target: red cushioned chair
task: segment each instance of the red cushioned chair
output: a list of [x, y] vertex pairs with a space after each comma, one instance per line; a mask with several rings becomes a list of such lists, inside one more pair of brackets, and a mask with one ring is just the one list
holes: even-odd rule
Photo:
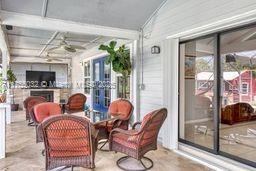
[[108, 114], [112, 115], [113, 117], [117, 117], [118, 119], [114, 121], [110, 121], [97, 124], [94, 125], [96, 129], [100, 130], [99, 131], [98, 140], [106, 139], [107, 141], [103, 142], [103, 145], [99, 148], [102, 149], [108, 141], [109, 136], [110, 132], [115, 128], [119, 128], [127, 130], [129, 125], [129, 121], [131, 117], [133, 110], [133, 106], [128, 100], [124, 99], [117, 99], [111, 103], [108, 110]]
[[42, 142], [42, 138], [41, 131], [42, 130], [38, 129], [38, 125], [45, 119], [51, 116], [56, 115], [61, 115], [61, 106], [60, 108], [59, 104], [50, 102], [43, 102], [45, 103], [41, 103], [34, 106], [31, 113], [32, 114], [31, 117], [33, 120], [36, 126], [36, 142]]
[[[130, 168], [128, 169], [121, 165], [122, 162], [131, 157], [136, 159], [139, 160], [143, 167], [142, 171], [143, 170], [147, 170], [153, 167], [153, 161], [150, 159], [144, 156], [148, 151], [157, 149], [157, 139], [159, 131], [166, 118], [167, 114], [167, 109], [165, 108], [161, 108], [163, 109], [156, 110], [148, 114], [144, 117], [142, 122], [135, 123], [133, 126], [133, 129], [129, 130], [125, 130], [118, 128], [115, 129], [111, 131], [109, 138], [110, 145], [110, 150], [117, 152], [120, 152], [126, 154], [127, 156], [120, 158], [117, 162], [117, 166], [122, 169], [125, 170], [131, 170]], [[147, 167], [142, 161], [142, 159], [144, 159], [150, 162], [150, 166]], [[140, 125], [139, 124], [141, 125], [139, 130], [135, 129], [136, 125]]]
[[42, 131], [45, 148], [46, 155], [46, 170], [48, 170], [63, 166], [67, 166], [72, 168], [72, 171], [74, 166], [78, 166], [87, 168], [91, 168], [91, 169], [95, 167], [94, 159], [95, 157], [95, 153], [97, 149], [97, 132], [87, 119], [81, 117], [70, 115], [61, 115], [59, 116], [49, 117], [40, 124]]
[[84, 94], [80, 93], [76, 93], [69, 97], [67, 104], [65, 106], [65, 111], [68, 113], [72, 113], [82, 111], [84, 110], [84, 105], [87, 99], [87, 98]]
[[31, 126], [34, 124], [33, 119], [31, 122], [31, 115], [33, 106], [35, 106], [37, 104], [41, 103], [46, 102], [46, 99], [44, 97], [36, 96], [29, 96], [31, 97], [27, 97], [23, 102], [24, 107], [26, 110], [26, 120], [30, 121], [29, 122], [28, 125]]

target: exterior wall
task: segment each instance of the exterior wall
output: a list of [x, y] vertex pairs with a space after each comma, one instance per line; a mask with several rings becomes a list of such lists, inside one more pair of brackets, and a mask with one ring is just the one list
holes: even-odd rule
[[[165, 104], [164, 94], [163, 89], [164, 85], [167, 80], [163, 79], [168, 74], [179, 72], [177, 67], [172, 66], [168, 66], [171, 73], [166, 73], [163, 67], [165, 64], [166, 58], [170, 56], [164, 53], [157, 55], [152, 55], [150, 52], [152, 46], [157, 45], [161, 46], [161, 51], [168, 51], [166, 44], [166, 38], [169, 36], [174, 35], [193, 29], [200, 27], [245, 13], [256, 9], [256, 1], [246, 0], [196, 0], [198, 1], [190, 0], [168, 0], [153, 17], [149, 21], [145, 26], [143, 30], [144, 34], [144, 42], [143, 51], [144, 55], [143, 60], [143, 81], [145, 85], [145, 89], [140, 91], [140, 116], [142, 120], [144, 115], [153, 109], [159, 108]], [[160, 136], [160, 141], [171, 136], [171, 130], [166, 131], [161, 129]], [[179, 89], [171, 92], [171, 96], [175, 96]], [[177, 115], [177, 113], [169, 113], [169, 115]], [[177, 56], [172, 56], [170, 57], [177, 58]]]
[[[241, 74], [241, 83], [247, 83], [248, 85], [248, 93], [246, 94], [242, 94], [241, 92], [241, 97], [240, 101], [243, 102], [249, 102], [254, 101], [254, 97], [256, 93], [256, 82], [255, 78], [251, 78], [251, 72], [249, 71], [247, 71]], [[232, 81], [237, 84], [238, 82], [239, 84], [239, 78], [236, 78]], [[239, 99], [239, 94], [236, 94], [236, 96], [234, 96], [234, 102], [237, 99]]]

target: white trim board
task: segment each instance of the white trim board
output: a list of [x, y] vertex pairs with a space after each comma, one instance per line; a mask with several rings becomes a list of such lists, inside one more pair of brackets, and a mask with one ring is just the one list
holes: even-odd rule
[[139, 38], [139, 31], [133, 30], [116, 28], [97, 25], [88, 24], [57, 19], [49, 18], [44, 18], [39, 16], [23, 14], [19, 13], [9, 12], [2, 10], [0, 12], [1, 24], [4, 25], [10, 25], [14, 26], [32, 28], [36, 29], [49, 30], [64, 32], [69, 32], [85, 34], [104, 36], [119, 38], [125, 39], [138, 40]]
[[208, 24], [198, 27], [175, 34], [167, 36], [166, 39], [178, 38], [182, 40], [196, 38], [194, 37], [198, 37], [212, 33], [227, 29], [251, 23], [256, 22], [256, 9], [244, 13], [242, 14], [236, 15], [232, 17], [224, 19]]
[[170, 149], [177, 149], [178, 147], [178, 93], [178, 72], [172, 72], [178, 70], [178, 50], [179, 40], [177, 39], [168, 39], [170, 40], [165, 40], [162, 42], [163, 46], [162, 58], [163, 76], [163, 92], [162, 90], [163, 96], [163, 106], [167, 108], [168, 112], [168, 114], [166, 120], [163, 125], [163, 135], [165, 135], [163, 138], [163, 146]]
[[233, 171], [253, 171], [256, 169], [254, 168], [249, 166], [238, 162], [233, 160], [219, 155], [215, 155], [213, 154], [185, 144], [181, 143], [179, 143], [178, 150], [174, 150], [174, 152], [175, 152], [199, 163], [204, 165], [208, 167], [216, 170]]

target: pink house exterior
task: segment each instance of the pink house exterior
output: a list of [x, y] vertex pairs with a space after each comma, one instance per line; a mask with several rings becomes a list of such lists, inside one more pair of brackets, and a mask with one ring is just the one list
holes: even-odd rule
[[[223, 75], [224, 82], [222, 87], [223, 101], [224, 104], [230, 104], [239, 102], [248, 102], [248, 103], [256, 100], [256, 78], [253, 76], [252, 71], [242, 71], [240, 75], [240, 78], [238, 72], [224, 72]], [[196, 93], [199, 94], [204, 94], [209, 97], [212, 97], [213, 91], [212, 93], [213, 81], [213, 73], [211, 72], [202, 72], [197, 74], [197, 88]], [[238, 91], [239, 83], [240, 85], [240, 91]]]

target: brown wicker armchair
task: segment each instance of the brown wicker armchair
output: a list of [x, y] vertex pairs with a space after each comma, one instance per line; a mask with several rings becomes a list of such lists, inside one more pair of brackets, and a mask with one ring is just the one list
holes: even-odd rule
[[87, 99], [87, 98], [84, 94], [80, 93], [76, 93], [69, 97], [67, 104], [65, 106], [65, 111], [68, 113], [72, 113], [82, 111], [84, 110], [84, 105]]
[[[129, 125], [129, 121], [133, 112], [133, 106], [130, 101], [129, 101], [125, 99], [117, 99], [111, 103], [108, 110], [108, 114], [118, 118], [118, 119], [113, 121], [103, 122], [94, 125], [96, 129], [100, 130], [99, 131], [98, 141], [105, 139], [107, 140], [102, 142], [100, 142], [100, 144], [103, 143], [99, 149], [103, 150], [102, 149], [108, 141], [109, 135], [111, 131], [115, 128], [119, 128], [127, 130]], [[107, 151], [109, 150], [104, 150]]]
[[[150, 159], [144, 156], [148, 151], [157, 149], [157, 139], [159, 131], [166, 118], [167, 114], [167, 109], [165, 108], [161, 108], [163, 109], [156, 110], [148, 114], [144, 117], [142, 122], [135, 123], [132, 130], [123, 130], [119, 128], [117, 128], [111, 131], [109, 139], [110, 145], [110, 150], [117, 152], [120, 152], [126, 154], [127, 156], [120, 158], [117, 162], [117, 166], [122, 169], [125, 170], [132, 170], [127, 168], [126, 168], [121, 165], [122, 162], [131, 157], [136, 159], [139, 160], [142, 165], [144, 169], [141, 170], [147, 170], [153, 167], [153, 161]], [[144, 159], [150, 162], [150, 166], [147, 167], [142, 161], [142, 159]], [[134, 129], [138, 124], [142, 124], [139, 130]]]
[[97, 147], [97, 132], [91, 125], [89, 121], [84, 118], [76, 116], [70, 115], [62, 115], [58, 116], [53, 116], [48, 118], [39, 125], [42, 130], [46, 155], [46, 170], [50, 170], [58, 167], [65, 166], [71, 167], [73, 171], [73, 166], [78, 166], [86, 168], [94, 168], [95, 166], [94, 160]]
[[46, 102], [46, 99], [44, 97], [36, 96], [29, 96], [31, 97], [27, 97], [23, 102], [24, 107], [26, 110], [26, 120], [30, 121], [29, 122], [28, 125], [31, 126], [33, 126], [34, 123], [33, 120], [31, 122], [31, 114], [33, 106], [35, 106], [37, 104], [41, 103]]

